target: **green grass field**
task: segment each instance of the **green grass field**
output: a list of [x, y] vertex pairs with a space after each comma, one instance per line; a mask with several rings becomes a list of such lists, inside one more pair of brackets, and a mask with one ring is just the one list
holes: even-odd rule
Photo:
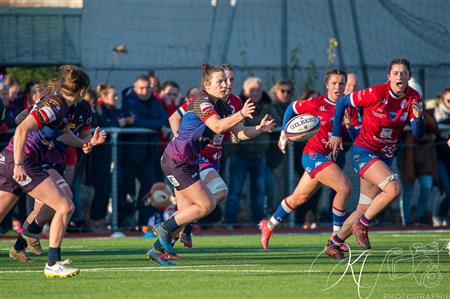
[[63, 258], [72, 258], [73, 266], [81, 268], [80, 276], [69, 279], [48, 279], [43, 274], [46, 256], [32, 256], [33, 263], [25, 265], [8, 259], [8, 251], [14, 241], [2, 241], [0, 249], [0, 298], [203, 298], [450, 298], [450, 257], [445, 248], [450, 236], [448, 232], [388, 233], [371, 233], [371, 242], [375, 248], [371, 253], [357, 249], [352, 237], [349, 244], [356, 249], [352, 253], [352, 258], [339, 263], [324, 256], [321, 251], [328, 234], [279, 234], [272, 237], [271, 252], [262, 252], [258, 235], [234, 236], [201, 236], [194, 238], [194, 248], [186, 249], [176, 246], [177, 253], [184, 258], [177, 262], [177, 267], [163, 268], [144, 256], [147, 247], [154, 239], [133, 238], [113, 239], [70, 239], [64, 241]]

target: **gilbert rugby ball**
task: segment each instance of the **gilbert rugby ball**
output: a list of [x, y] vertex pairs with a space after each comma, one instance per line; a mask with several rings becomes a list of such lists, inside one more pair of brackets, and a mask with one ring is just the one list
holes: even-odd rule
[[289, 139], [293, 141], [306, 141], [317, 133], [320, 129], [320, 120], [316, 116], [309, 114], [301, 114], [295, 116], [288, 121], [284, 129], [285, 133], [285, 136]]

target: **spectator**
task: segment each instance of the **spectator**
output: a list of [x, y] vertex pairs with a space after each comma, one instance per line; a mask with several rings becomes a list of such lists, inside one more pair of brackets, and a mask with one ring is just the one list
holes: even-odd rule
[[195, 87], [191, 87], [187, 90], [185, 98], [184, 102], [185, 101], [190, 98], [199, 94], [200, 93], [200, 89], [198, 87], [194, 86]]
[[150, 88], [152, 92], [152, 93], [156, 98], [160, 98], [160, 93], [161, 89], [160, 82], [159, 78], [153, 73], [151, 72], [150, 71], [148, 77], [150, 84]]
[[25, 89], [23, 93], [20, 93], [14, 101], [13, 106], [14, 104], [15, 114], [16, 116], [21, 112], [26, 109], [31, 109], [36, 102], [40, 99], [41, 95], [40, 91], [39, 90], [39, 83], [36, 81], [28, 81], [25, 86]]
[[172, 81], [167, 81], [165, 82], [164, 82], [160, 90], [159, 97], [161, 104], [165, 110], [168, 116], [172, 115], [177, 109], [180, 105], [181, 107], [180, 98], [179, 86], [176, 82]]
[[[425, 135], [419, 140], [415, 139], [411, 131], [406, 131], [403, 141], [404, 147], [404, 151], [400, 161], [401, 174], [404, 190], [401, 203], [402, 221], [404, 225], [408, 225], [412, 222], [410, 214], [411, 209], [409, 204], [414, 193], [414, 187], [416, 179], [418, 180], [420, 189], [415, 216], [417, 224], [430, 224], [431, 222], [426, 214], [428, 201], [432, 192], [433, 181], [437, 181], [437, 154], [434, 142], [438, 134], [438, 129], [437, 124], [430, 111], [424, 111], [423, 116], [425, 124]], [[422, 92], [420, 86], [410, 80], [408, 84], [418, 91], [422, 98]]]
[[[280, 166], [283, 160], [284, 156], [279, 149], [277, 144], [278, 142], [279, 132], [275, 132], [270, 135], [270, 143], [266, 158], [265, 181], [265, 192], [267, 197], [266, 206], [266, 210], [269, 214], [273, 212], [274, 191], [274, 170]], [[280, 79], [274, 84], [269, 93], [272, 103], [270, 110], [270, 114], [274, 119], [278, 127], [282, 124], [284, 114], [293, 97], [294, 89], [293, 83], [287, 79]]]
[[0, 130], [5, 131], [16, 127], [15, 116], [17, 115], [14, 106], [14, 102], [17, 97], [20, 90], [20, 86], [18, 80], [13, 77], [12, 75], [7, 75], [3, 77], [0, 88], [3, 102], [4, 105], [7, 110], [6, 115], [3, 126]]
[[[236, 220], [236, 216], [239, 211], [242, 190], [248, 173], [250, 177], [250, 201], [253, 224], [257, 224], [260, 220], [264, 218], [264, 180], [265, 158], [269, 146], [270, 138], [269, 134], [262, 134], [250, 141], [242, 141], [235, 145], [233, 149], [233, 154], [230, 160], [229, 168], [232, 175], [230, 175], [229, 196], [226, 202], [225, 223], [226, 221], [228, 229], [232, 227]], [[256, 108], [252, 119], [246, 118], [244, 122], [244, 126], [251, 126], [258, 125], [266, 114], [269, 113], [271, 100], [269, 96], [263, 91], [261, 78], [251, 77], [244, 81], [243, 88], [240, 98], [244, 102], [250, 97], [255, 104]]]
[[[438, 166], [439, 182], [440, 190], [445, 193], [445, 197], [438, 205], [437, 214], [433, 216], [433, 226], [444, 226], [448, 224], [447, 217], [449, 216], [450, 200], [450, 143], [446, 142], [450, 142], [449, 135], [449, 130], [441, 130], [436, 141], [437, 145]], [[435, 119], [439, 125], [450, 125], [450, 85], [442, 91], [440, 96], [438, 105], [434, 110], [434, 115]]]
[[[111, 145], [109, 139], [106, 143], [93, 147], [92, 154], [93, 167], [95, 167], [95, 174], [91, 179], [95, 192], [91, 207], [90, 217], [91, 221], [91, 227], [96, 231], [102, 231], [106, 229], [107, 222], [106, 221], [107, 208], [110, 196], [111, 188]], [[98, 88], [99, 94], [102, 104], [97, 107], [97, 118], [98, 126], [103, 127], [123, 127], [134, 124], [134, 115], [125, 116], [122, 111], [116, 107], [117, 101], [117, 96], [116, 89], [111, 85], [99, 84]], [[119, 216], [123, 218], [124, 203], [123, 201], [119, 201]]]
[[[158, 134], [127, 134], [121, 139], [125, 144], [126, 148], [123, 152], [121, 159], [124, 181], [121, 189], [121, 196], [129, 195], [135, 197], [135, 178], [139, 180], [140, 186], [137, 198], [137, 203], [139, 212], [138, 225], [145, 225], [148, 218], [150, 217], [154, 210], [150, 205], [146, 209], [142, 203], [142, 198], [156, 180], [156, 175], [160, 166], [157, 148]], [[123, 100], [123, 104], [122, 108], [126, 116], [129, 114], [135, 116], [135, 121], [131, 126], [137, 128], [144, 128], [156, 130], [165, 135], [169, 133], [165, 126], [168, 119], [167, 115], [157, 98], [151, 94], [150, 82], [147, 76], [140, 76], [134, 82], [133, 89]]]

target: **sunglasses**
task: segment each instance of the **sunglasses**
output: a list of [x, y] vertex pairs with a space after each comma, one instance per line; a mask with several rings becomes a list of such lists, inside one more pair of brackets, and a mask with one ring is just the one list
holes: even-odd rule
[[280, 89], [280, 92], [284, 94], [290, 94], [293, 92], [290, 90]]

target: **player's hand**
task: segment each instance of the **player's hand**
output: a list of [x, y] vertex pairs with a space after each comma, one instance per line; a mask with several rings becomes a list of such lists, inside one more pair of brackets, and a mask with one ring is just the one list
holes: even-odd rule
[[347, 112], [344, 113], [344, 119], [343, 117], [345, 127], [348, 129], [353, 125], [351, 125], [352, 119], [349, 113]]
[[239, 112], [244, 118], [246, 117], [253, 118], [253, 114], [255, 110], [255, 105], [251, 100], [251, 98], [249, 98], [244, 104], [244, 105], [240, 111]]
[[13, 179], [17, 182], [21, 182], [26, 180], [27, 176], [25, 169], [23, 165], [24, 164], [15, 164], [14, 166], [13, 175]]
[[104, 143], [106, 139], [107, 135], [108, 134], [104, 131], [100, 131], [100, 127], [96, 127], [96, 128], [92, 137], [90, 140], [90, 144], [91, 142], [92, 146], [96, 146], [96, 145]]
[[257, 131], [268, 133], [272, 132], [273, 127], [274, 129], [275, 124], [275, 120], [271, 118], [268, 114], [266, 114], [258, 126], [256, 126]]
[[413, 109], [413, 113], [415, 118], [421, 118], [423, 113], [423, 103], [421, 102], [413, 101], [412, 105]]
[[326, 146], [332, 148], [333, 150], [333, 159], [335, 160], [337, 156], [338, 152], [338, 151], [343, 150], [343, 148], [342, 137], [338, 136], [331, 136], [326, 144]]
[[286, 155], [287, 149], [289, 147], [290, 141], [285, 135], [285, 133], [283, 129], [280, 134], [279, 140], [278, 142], [278, 146], [282, 153]]
[[89, 154], [92, 150], [93, 146], [91, 142], [87, 142], [89, 143], [83, 144], [82, 149], [84, 154]]

